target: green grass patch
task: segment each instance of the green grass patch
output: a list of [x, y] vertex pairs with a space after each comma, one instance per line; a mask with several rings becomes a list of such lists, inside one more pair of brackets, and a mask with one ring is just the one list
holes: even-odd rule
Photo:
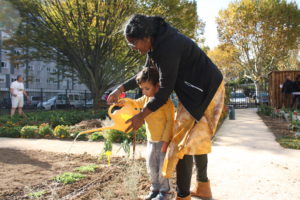
[[278, 143], [279, 142], [282, 147], [293, 149], [300, 149], [300, 138], [288, 137], [283, 137], [276, 139]]
[[68, 184], [73, 183], [86, 177], [85, 175], [78, 173], [66, 172], [62, 174], [55, 177], [54, 180], [61, 183], [66, 184]]
[[31, 199], [39, 198], [43, 196], [46, 192], [47, 191], [41, 190], [43, 191], [33, 192], [28, 194], [27, 196]]
[[91, 172], [95, 172], [95, 170], [99, 167], [95, 164], [90, 164], [92, 165], [82, 166], [75, 169], [75, 170], [82, 173]]

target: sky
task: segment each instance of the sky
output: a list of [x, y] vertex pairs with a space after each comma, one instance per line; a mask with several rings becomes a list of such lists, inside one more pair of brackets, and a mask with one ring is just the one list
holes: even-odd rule
[[[206, 23], [204, 36], [206, 40], [204, 44], [208, 46], [212, 49], [218, 45], [218, 41], [217, 26], [215, 22], [215, 19], [218, 15], [219, 10], [227, 8], [229, 3], [234, 1], [232, 0], [197, 0], [197, 12], [200, 19]], [[296, 2], [298, 6], [299, 9], [300, 5], [300, 0], [287, 0], [287, 2]]]

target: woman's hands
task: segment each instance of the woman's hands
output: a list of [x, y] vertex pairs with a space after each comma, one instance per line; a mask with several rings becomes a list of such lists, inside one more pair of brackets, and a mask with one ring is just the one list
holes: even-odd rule
[[123, 91], [124, 93], [124, 88], [125, 87], [121, 86], [119, 87], [110, 93], [107, 99], [107, 103], [110, 104], [117, 103], [117, 102], [119, 98], [122, 93]]
[[138, 130], [142, 125], [143, 125], [144, 121], [143, 113], [141, 111], [140, 113], [134, 116], [130, 119], [125, 122], [127, 125], [127, 123], [131, 123], [129, 127], [126, 130], [126, 132], [131, 131], [129, 130], [134, 131]]
[[129, 123], [131, 122], [130, 126], [126, 129], [126, 132], [131, 131], [129, 130], [134, 131], [135, 131], [139, 129], [143, 124], [144, 123], [144, 119], [151, 113], [152, 113], [151, 109], [150, 111], [146, 106], [140, 113], [134, 116], [130, 119], [125, 122], [125, 123]]

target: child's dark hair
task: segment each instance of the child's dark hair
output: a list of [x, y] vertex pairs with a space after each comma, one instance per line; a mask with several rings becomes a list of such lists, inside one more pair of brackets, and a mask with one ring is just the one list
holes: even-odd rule
[[159, 74], [156, 68], [152, 67], [145, 67], [142, 71], [137, 74], [136, 81], [139, 86], [141, 83], [149, 81], [150, 82], [155, 86], [158, 82], [159, 84]]
[[160, 26], [165, 24], [166, 23], [162, 17], [156, 16], [149, 16], [138, 14], [134, 14], [128, 21], [125, 28], [124, 32], [124, 36], [134, 38], [141, 39], [145, 37], [156, 37], [158, 30]]

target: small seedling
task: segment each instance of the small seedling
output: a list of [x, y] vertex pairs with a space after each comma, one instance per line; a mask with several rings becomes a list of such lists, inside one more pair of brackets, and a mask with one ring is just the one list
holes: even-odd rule
[[95, 164], [90, 164], [92, 165], [82, 166], [77, 168], [74, 170], [82, 173], [91, 172], [95, 172], [95, 170], [99, 167]]
[[79, 173], [66, 172], [62, 174], [55, 177], [54, 180], [61, 183], [66, 184], [73, 183], [77, 181], [86, 177], [86, 176]]
[[29, 193], [27, 196], [30, 198], [34, 198], [32, 199], [36, 198], [39, 198], [43, 196], [43, 195], [47, 192], [43, 190], [41, 191]]

